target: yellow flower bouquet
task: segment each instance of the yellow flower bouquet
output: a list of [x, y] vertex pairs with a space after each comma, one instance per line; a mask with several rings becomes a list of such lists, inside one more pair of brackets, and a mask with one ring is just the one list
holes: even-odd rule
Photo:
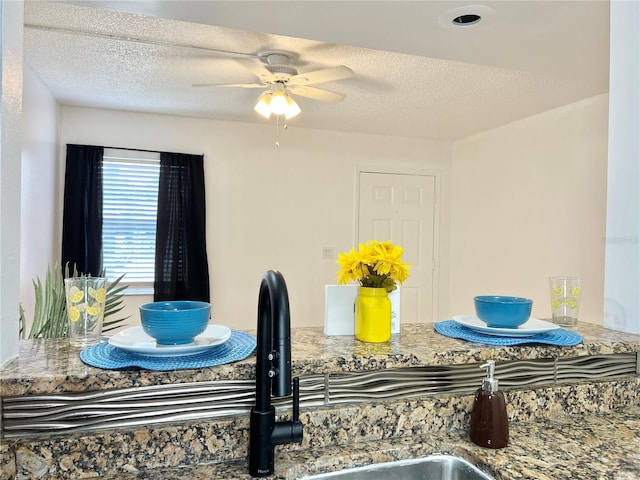
[[359, 244], [359, 250], [352, 249], [348, 252], [339, 254], [337, 262], [341, 267], [337, 274], [337, 283], [342, 285], [352, 281], [358, 281], [362, 287], [383, 288], [390, 292], [396, 289], [396, 282], [403, 283], [409, 276], [409, 265], [402, 262], [403, 249], [397, 245], [393, 245], [390, 241], [382, 242], [372, 240], [364, 244]]

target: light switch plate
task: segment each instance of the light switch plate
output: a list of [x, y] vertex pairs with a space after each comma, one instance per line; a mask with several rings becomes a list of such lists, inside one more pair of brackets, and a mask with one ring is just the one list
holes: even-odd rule
[[334, 249], [333, 247], [323, 247], [322, 250], [322, 259], [327, 259], [331, 260], [335, 258], [335, 254]]

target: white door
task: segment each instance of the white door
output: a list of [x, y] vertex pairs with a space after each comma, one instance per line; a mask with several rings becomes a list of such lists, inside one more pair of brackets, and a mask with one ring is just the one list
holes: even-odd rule
[[412, 265], [410, 269], [410, 278], [401, 286], [400, 323], [431, 323], [434, 319], [434, 283], [433, 279], [435, 262], [434, 242], [435, 220], [435, 177], [430, 175], [414, 175], [359, 172], [359, 213], [358, 242], [365, 243], [370, 240], [385, 241], [389, 240], [403, 248], [403, 261]]

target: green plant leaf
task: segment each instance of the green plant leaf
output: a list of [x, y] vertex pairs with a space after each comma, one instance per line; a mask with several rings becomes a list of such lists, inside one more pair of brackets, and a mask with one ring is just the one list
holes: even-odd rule
[[[33, 281], [35, 300], [33, 321], [28, 338], [53, 338], [66, 337], [68, 325], [66, 306], [66, 296], [64, 282], [65, 278], [77, 277], [82, 275], [75, 266], [71, 275], [69, 265], [65, 265], [64, 271], [59, 263], [55, 263], [52, 270], [49, 266], [43, 284], [39, 277]], [[107, 286], [103, 328], [103, 332], [110, 331], [120, 327], [130, 316], [107, 320], [107, 318], [116, 314], [124, 308], [124, 293], [128, 285], [119, 285], [124, 276], [124, 274]], [[26, 327], [22, 305], [20, 305], [20, 324], [21, 338], [24, 338]], [[104, 270], [100, 276], [106, 276]]]
[[[124, 307], [123, 303], [124, 299], [124, 292], [128, 286], [126, 285], [119, 285], [125, 274], [122, 275], [112, 282], [111, 282], [107, 288], [107, 294], [105, 302], [105, 314], [102, 330], [104, 332], [112, 331], [120, 327], [122, 323], [126, 321], [130, 316], [107, 320], [108, 318], [113, 316], [122, 310]], [[106, 276], [106, 271], [103, 271], [103, 275]]]

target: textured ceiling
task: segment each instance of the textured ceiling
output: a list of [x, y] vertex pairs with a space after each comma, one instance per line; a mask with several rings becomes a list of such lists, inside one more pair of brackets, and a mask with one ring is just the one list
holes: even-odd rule
[[261, 90], [236, 88], [193, 88], [194, 83], [251, 83], [257, 79], [234, 59], [246, 58], [267, 50], [284, 50], [297, 55], [296, 67], [301, 73], [343, 64], [355, 71], [353, 78], [317, 85], [347, 95], [342, 103], [328, 104], [297, 97], [303, 113], [289, 122], [290, 128], [299, 127], [437, 139], [456, 139], [608, 91], [608, 48], [609, 2], [605, 1], [500, 1], [482, 2], [488, 19], [473, 27], [455, 28], [449, 23], [451, 9], [464, 8], [477, 2], [439, 1], [244, 2], [192, 1], [59, 2], [26, 0], [24, 61], [42, 80], [61, 104], [161, 113], [267, 124], [252, 108]]

